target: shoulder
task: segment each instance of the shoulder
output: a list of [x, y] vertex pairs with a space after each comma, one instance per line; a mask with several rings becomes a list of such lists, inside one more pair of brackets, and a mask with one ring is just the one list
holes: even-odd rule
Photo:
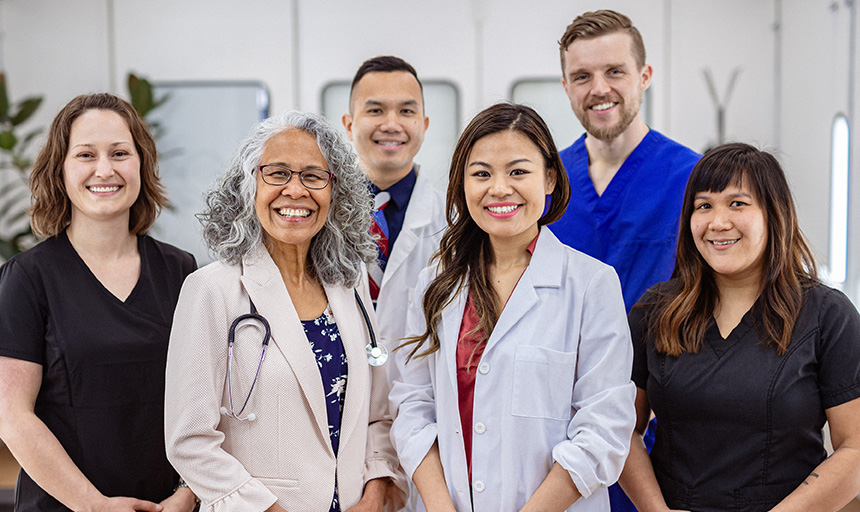
[[557, 280], [564, 288], [581, 289], [583, 293], [601, 293], [606, 291], [607, 287], [618, 288], [620, 295], [620, 282], [616, 272], [613, 267], [595, 258], [562, 243], [551, 230], [544, 226], [541, 230], [531, 265], [535, 265], [541, 276], [538, 280], [546, 279], [547, 285]]
[[667, 137], [661, 133], [652, 129], [649, 134], [653, 141], [653, 149], [655, 156], [659, 155], [660, 162], [671, 163], [673, 168], [685, 169], [688, 175], [689, 172], [702, 157], [702, 155], [683, 145]]
[[0, 266], [0, 283], [12, 279], [24, 279], [32, 281], [41, 278], [45, 270], [54, 270], [58, 268], [69, 268], [65, 266], [71, 254], [64, 245], [64, 241], [55, 236], [45, 240], [28, 250], [14, 256]]
[[819, 324], [826, 323], [831, 319], [836, 318], [858, 318], [858, 312], [856, 308], [849, 298], [841, 291], [821, 283], [818, 283], [805, 290], [803, 309], [811, 310], [816, 316]]
[[437, 188], [429, 179], [420, 174], [416, 178], [415, 184], [413, 188], [412, 199], [417, 199], [422, 202], [432, 205], [436, 210], [444, 210], [445, 202], [445, 193]]
[[242, 272], [240, 264], [229, 264], [219, 260], [198, 269], [191, 273], [188, 277], [185, 283], [194, 283], [197, 285], [202, 285], [208, 283], [210, 288], [217, 288], [222, 287], [233, 281], [239, 282]]
[[587, 162], [587, 152], [585, 152], [585, 135], [580, 136], [574, 143], [560, 151], [559, 154], [563, 162], [566, 166], [574, 162], [578, 159], [585, 158]]
[[141, 235], [141, 241], [142, 247], [147, 251], [148, 255], [155, 257], [169, 270], [178, 269], [182, 272], [183, 277], [188, 275], [197, 268], [196, 260], [193, 255], [172, 245], [156, 240], [148, 235]]

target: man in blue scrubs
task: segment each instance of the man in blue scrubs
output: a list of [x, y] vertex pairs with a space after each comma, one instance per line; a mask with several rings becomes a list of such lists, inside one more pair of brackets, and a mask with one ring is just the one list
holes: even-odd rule
[[[650, 286], [670, 278], [673, 268], [680, 212], [687, 180], [700, 155], [651, 129], [643, 121], [640, 110], [643, 92], [651, 85], [652, 69], [646, 62], [643, 38], [627, 16], [609, 9], [581, 14], [567, 28], [559, 43], [563, 85], [574, 112], [587, 132], [560, 154], [571, 183], [571, 200], [564, 216], [549, 227], [562, 242], [613, 266], [619, 276], [627, 312]], [[612, 512], [636, 511], [617, 483], [609, 489]], [[654, 442], [652, 425], [644, 439], [648, 449]]]
[[602, 10], [579, 15], [567, 28], [560, 41], [563, 86], [576, 116], [587, 132], [560, 154], [569, 176], [572, 190], [571, 201], [563, 218], [549, 226], [562, 242], [613, 266], [620, 278], [626, 307], [628, 311], [649, 287], [670, 277], [673, 268], [679, 216], [686, 182], [693, 167], [702, 156], [646, 126], [640, 111], [643, 92], [650, 86], [653, 68], [645, 62], [645, 51], [641, 36], [628, 17], [613, 11]]

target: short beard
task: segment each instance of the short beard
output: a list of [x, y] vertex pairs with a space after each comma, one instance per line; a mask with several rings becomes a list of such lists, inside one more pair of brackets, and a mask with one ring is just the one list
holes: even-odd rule
[[583, 112], [583, 116], [577, 116], [580, 122], [590, 136], [605, 142], [612, 141], [622, 134], [630, 125], [636, 117], [641, 104], [641, 100], [635, 109], [628, 109], [626, 102], [619, 102], [618, 106], [621, 108], [621, 118], [615, 125], [604, 128], [598, 128], [594, 127], [587, 116], [587, 112]]

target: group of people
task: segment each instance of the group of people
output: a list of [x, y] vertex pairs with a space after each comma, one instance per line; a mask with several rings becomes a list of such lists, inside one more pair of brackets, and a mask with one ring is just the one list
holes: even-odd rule
[[[197, 270], [193, 256], [145, 235], [167, 198], [158, 178], [154, 140], [129, 103], [107, 93], [78, 96], [57, 115], [31, 175], [33, 229], [46, 240], [0, 267], [0, 436], [22, 466], [16, 493], [18, 511], [564, 511], [685, 510], [691, 511], [838, 510], [860, 491], [860, 316], [846, 296], [818, 281], [813, 255], [802, 236], [787, 179], [774, 156], [741, 143], [722, 145], [701, 156], [646, 126], [639, 109], [652, 75], [640, 33], [623, 14], [603, 9], [576, 17], [559, 41], [563, 87], [586, 134], [559, 153], [546, 123], [530, 107], [500, 102], [473, 117], [454, 147], [446, 196], [434, 190], [414, 161], [429, 125], [415, 68], [391, 55], [365, 61], [354, 77], [343, 134], [317, 115], [292, 111], [259, 122], [207, 197], [201, 220], [204, 239], [218, 261]], [[829, 423], [834, 452], [828, 457], [821, 430]]]

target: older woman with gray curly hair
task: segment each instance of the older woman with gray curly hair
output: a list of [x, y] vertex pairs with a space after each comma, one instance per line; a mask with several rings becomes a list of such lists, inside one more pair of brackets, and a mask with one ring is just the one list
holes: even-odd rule
[[173, 323], [168, 355], [165, 419], [168, 458], [202, 502], [203, 511], [364, 511], [398, 508], [405, 482], [389, 439], [388, 388], [384, 368], [369, 365], [365, 350], [375, 321], [368, 292], [365, 266], [376, 258], [376, 246], [369, 234], [372, 200], [352, 149], [332, 126], [316, 115], [292, 112], [260, 122], [242, 145], [235, 161], [208, 196], [206, 210], [200, 215], [205, 241], [220, 260], [190, 275], [182, 288]]

